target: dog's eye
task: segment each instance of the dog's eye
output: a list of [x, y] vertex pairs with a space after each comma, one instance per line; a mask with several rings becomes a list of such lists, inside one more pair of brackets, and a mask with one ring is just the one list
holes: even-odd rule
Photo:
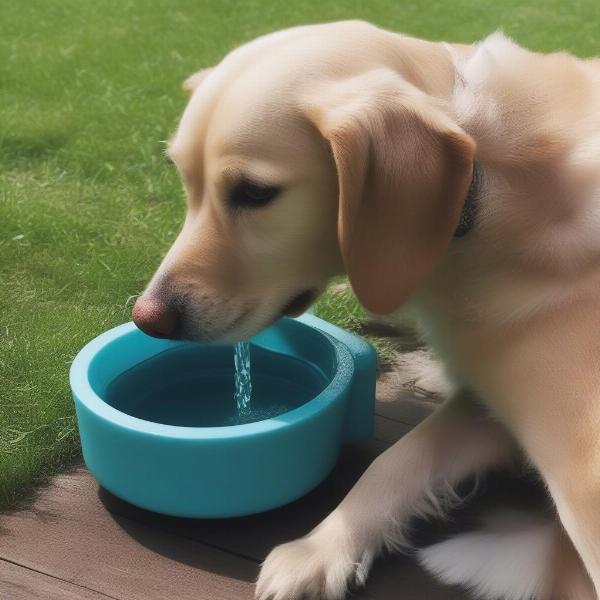
[[230, 205], [234, 208], [259, 208], [264, 206], [271, 202], [280, 193], [280, 187], [261, 184], [246, 180], [241, 180], [231, 191], [229, 199]]

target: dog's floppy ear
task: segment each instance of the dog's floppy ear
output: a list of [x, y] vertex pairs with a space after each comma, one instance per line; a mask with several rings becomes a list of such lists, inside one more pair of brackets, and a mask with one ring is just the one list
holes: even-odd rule
[[338, 233], [343, 260], [353, 288], [360, 302], [370, 311], [383, 314], [395, 311], [433, 270], [450, 242], [457, 227], [472, 175], [475, 142], [440, 108], [439, 102], [416, 89], [390, 70], [382, 69], [339, 82], [329, 83], [312, 95], [306, 107], [309, 117], [330, 144], [338, 172], [339, 194]]
[[182, 87], [184, 91], [190, 95], [199, 87], [202, 82], [209, 74], [212, 70], [212, 68], [206, 68], [197, 72], [190, 76], [183, 82]]

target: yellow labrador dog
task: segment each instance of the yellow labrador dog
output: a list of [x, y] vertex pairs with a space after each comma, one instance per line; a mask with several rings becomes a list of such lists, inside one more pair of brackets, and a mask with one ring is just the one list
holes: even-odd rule
[[407, 520], [416, 513], [435, 512], [453, 487], [464, 478], [524, 457], [539, 471], [557, 510], [555, 521], [498, 519], [483, 529], [422, 550], [422, 563], [447, 582], [467, 584], [483, 598], [593, 600], [600, 590], [600, 64], [561, 53], [545, 55], [529, 52], [498, 33], [473, 46], [433, 43], [386, 31], [359, 21], [294, 28], [268, 35], [232, 51], [217, 67], [193, 75], [185, 84], [192, 96], [167, 151], [182, 175], [189, 209], [182, 230], [133, 312], [138, 326], [154, 335], [206, 340], [237, 340], [250, 337], [284, 314], [302, 313], [333, 275], [346, 272], [361, 303], [373, 313], [390, 314], [406, 303], [418, 313], [426, 336], [443, 361], [458, 391], [434, 414], [375, 461], [337, 509], [306, 537], [275, 548], [264, 564], [256, 587], [260, 600], [342, 599], [350, 585], [364, 582], [374, 558], [382, 549], [404, 545]]

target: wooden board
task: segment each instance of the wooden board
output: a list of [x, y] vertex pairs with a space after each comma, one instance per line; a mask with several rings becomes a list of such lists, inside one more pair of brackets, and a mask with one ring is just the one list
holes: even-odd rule
[[[260, 563], [273, 546], [305, 534], [333, 510], [374, 458], [410, 430], [412, 426], [395, 419], [399, 416], [417, 421], [415, 412], [389, 403], [376, 418], [375, 439], [367, 443], [347, 447], [331, 475], [316, 489], [292, 504], [264, 514], [236, 519], [204, 520], [166, 517], [133, 507], [99, 487], [84, 467], [55, 478], [47, 488], [39, 493], [31, 508], [0, 517], [0, 598], [12, 600], [107, 600], [189, 600], [252, 600]], [[378, 560], [366, 588], [351, 595], [356, 600], [465, 600], [464, 594], [439, 585], [421, 571], [411, 558], [394, 556]]]
[[4, 561], [0, 560], [0, 598], [7, 600], [111, 600], [112, 597], [80, 586], [71, 584], [62, 580]]
[[208, 545], [121, 518], [117, 520], [105, 509], [98, 496], [98, 487], [84, 468], [73, 473], [55, 478], [50, 486], [40, 494], [32, 509], [3, 516], [1, 520], [0, 558], [39, 572], [120, 600], [155, 600], [175, 597], [179, 600], [250, 600], [253, 596], [253, 583], [258, 571], [258, 564], [214, 548]]

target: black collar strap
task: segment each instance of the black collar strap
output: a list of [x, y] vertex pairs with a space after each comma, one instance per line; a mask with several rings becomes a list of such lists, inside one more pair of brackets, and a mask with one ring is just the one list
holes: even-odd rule
[[477, 161], [473, 161], [473, 172], [472, 179], [465, 201], [458, 226], [454, 234], [454, 238], [460, 238], [469, 233], [474, 226], [478, 210], [478, 204], [482, 174], [482, 170], [480, 165]]

